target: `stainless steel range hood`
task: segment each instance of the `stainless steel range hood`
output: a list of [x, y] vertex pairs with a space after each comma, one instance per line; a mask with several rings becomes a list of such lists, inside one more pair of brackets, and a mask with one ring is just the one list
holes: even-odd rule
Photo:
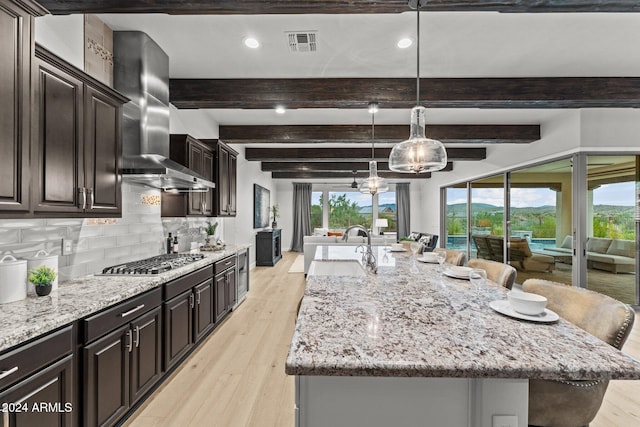
[[178, 191], [206, 191], [210, 188], [214, 188], [215, 184], [192, 170], [169, 159], [169, 59], [165, 52], [145, 33], [136, 31], [118, 31], [114, 33], [114, 87], [132, 100], [124, 106], [123, 129], [123, 166], [121, 170], [125, 181], [140, 183], [165, 190]]

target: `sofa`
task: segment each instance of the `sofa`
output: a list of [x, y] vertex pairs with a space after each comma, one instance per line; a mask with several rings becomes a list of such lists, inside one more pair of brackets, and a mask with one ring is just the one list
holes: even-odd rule
[[[586, 253], [587, 259], [587, 267], [593, 269], [608, 271], [614, 273], [630, 273], [635, 272], [635, 261], [636, 245], [635, 241], [618, 239], [589, 237], [587, 241]], [[571, 236], [567, 235], [559, 247], [552, 248], [556, 252], [562, 252], [572, 255], [572, 240]]]
[[[510, 257], [509, 264], [515, 268], [522, 271], [533, 271], [550, 272], [554, 270], [555, 266], [555, 262], [553, 257], [545, 254], [535, 253], [531, 251], [527, 240], [523, 238], [509, 238], [509, 253]], [[499, 262], [504, 262], [504, 237], [491, 235], [471, 235], [472, 239], [477, 249], [477, 258], [487, 259]]]

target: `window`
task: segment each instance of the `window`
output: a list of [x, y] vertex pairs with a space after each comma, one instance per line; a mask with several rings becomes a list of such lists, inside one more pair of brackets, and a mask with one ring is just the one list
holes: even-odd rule
[[314, 191], [312, 192], [311, 209], [311, 226], [312, 230], [316, 228], [323, 228], [323, 211], [322, 207], [323, 203], [323, 192]]
[[344, 229], [352, 225], [360, 224], [367, 228], [371, 228], [372, 220], [372, 197], [369, 195], [365, 195], [358, 192], [329, 192], [328, 204], [329, 208], [329, 229]]
[[392, 191], [378, 194], [378, 218], [386, 218], [388, 222], [388, 225], [385, 229], [380, 231], [387, 232], [397, 232], [397, 220], [396, 197], [396, 191], [390, 192]]

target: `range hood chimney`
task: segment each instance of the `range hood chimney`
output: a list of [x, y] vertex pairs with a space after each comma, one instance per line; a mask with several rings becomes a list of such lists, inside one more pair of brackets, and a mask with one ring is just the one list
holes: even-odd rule
[[169, 191], [206, 191], [210, 188], [214, 188], [215, 184], [192, 170], [169, 159], [169, 57], [147, 34], [137, 31], [117, 31], [113, 33], [114, 39], [114, 87], [132, 100], [123, 106], [123, 166], [121, 170], [124, 180], [143, 184]]

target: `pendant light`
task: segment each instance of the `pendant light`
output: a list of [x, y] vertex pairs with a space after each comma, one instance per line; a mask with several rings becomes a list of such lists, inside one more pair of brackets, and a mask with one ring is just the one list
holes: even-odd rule
[[382, 178], [377, 175], [377, 163], [375, 159], [375, 149], [374, 145], [375, 137], [375, 114], [378, 110], [378, 106], [377, 103], [369, 103], [369, 112], [371, 113], [372, 121], [372, 159], [369, 163], [369, 177], [363, 180], [360, 184], [358, 188], [361, 193], [374, 195], [380, 193], [386, 192], [390, 189], [388, 183]]
[[426, 0], [409, 0], [409, 7], [416, 7], [417, 13], [417, 60], [416, 105], [411, 111], [411, 126], [409, 139], [398, 144], [393, 147], [389, 157], [389, 170], [406, 173], [421, 173], [441, 170], [447, 165], [447, 153], [442, 142], [425, 137], [425, 122], [426, 108], [419, 105], [420, 100], [420, 4], [426, 4]]

